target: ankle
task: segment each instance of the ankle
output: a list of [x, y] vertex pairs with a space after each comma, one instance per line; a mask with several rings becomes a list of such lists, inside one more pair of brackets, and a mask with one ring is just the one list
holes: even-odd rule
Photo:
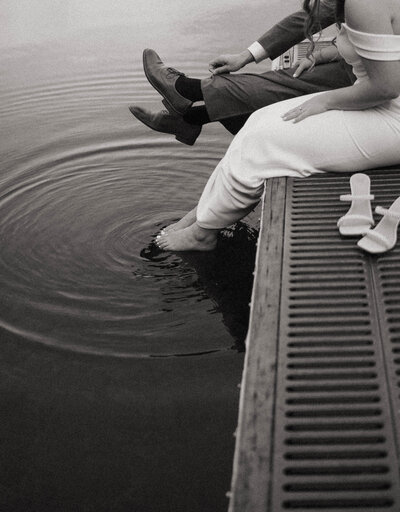
[[206, 229], [201, 227], [196, 223], [194, 223], [193, 228], [194, 226], [193, 232], [194, 238], [199, 242], [207, 242], [216, 239], [218, 232], [218, 230]]
[[203, 95], [201, 87], [201, 80], [189, 78], [182, 75], [178, 77], [175, 83], [175, 87], [176, 91], [184, 97], [194, 102], [203, 100]]
[[204, 104], [201, 106], [191, 107], [183, 116], [183, 118], [187, 123], [195, 125], [203, 126], [203, 125], [211, 122], [211, 121], [206, 108]]

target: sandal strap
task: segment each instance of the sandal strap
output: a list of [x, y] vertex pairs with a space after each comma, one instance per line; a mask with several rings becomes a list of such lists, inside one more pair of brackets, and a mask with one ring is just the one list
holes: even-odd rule
[[379, 233], [374, 230], [368, 230], [365, 234], [366, 237], [369, 237], [375, 241], [382, 244], [386, 249], [387, 249], [391, 248], [391, 244], [385, 236]]
[[375, 212], [380, 215], [384, 216], [388, 216], [393, 218], [397, 220], [400, 220], [400, 212], [398, 211], [394, 211], [386, 208], [380, 207], [382, 206], [378, 206], [375, 208]]
[[337, 225], [339, 227], [343, 225], [348, 221], [362, 221], [366, 222], [370, 225], [374, 224], [373, 223], [373, 219], [371, 219], [371, 217], [365, 215], [353, 214], [346, 214], [338, 220]]
[[340, 201], [352, 201], [355, 199], [361, 199], [372, 200], [374, 199], [374, 195], [370, 194], [359, 195], [345, 194], [339, 196]]

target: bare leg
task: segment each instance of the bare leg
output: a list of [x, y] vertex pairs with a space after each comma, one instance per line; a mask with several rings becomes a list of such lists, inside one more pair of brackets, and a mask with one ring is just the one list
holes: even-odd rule
[[196, 217], [197, 207], [196, 207], [190, 211], [183, 217], [178, 222], [171, 224], [163, 229], [160, 234], [168, 233], [172, 231], [180, 230], [190, 226], [191, 225], [195, 222], [196, 222]]
[[176, 230], [161, 234], [156, 237], [156, 244], [164, 250], [177, 251], [210, 251], [216, 248], [217, 241], [217, 236], [220, 229], [206, 229], [201, 227], [195, 222], [189, 226], [183, 229]]

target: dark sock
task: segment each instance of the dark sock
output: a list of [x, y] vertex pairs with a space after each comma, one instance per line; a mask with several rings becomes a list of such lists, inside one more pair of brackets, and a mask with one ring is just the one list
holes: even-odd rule
[[202, 125], [209, 123], [211, 121], [205, 106], [203, 105], [201, 106], [192, 107], [183, 115], [183, 119], [189, 124]]
[[184, 97], [194, 102], [203, 100], [203, 94], [201, 88], [201, 80], [189, 78], [185, 76], [179, 76], [175, 83], [175, 87], [178, 93]]
[[232, 134], [234, 135], [238, 133], [238, 132], [243, 126], [251, 114], [243, 114], [233, 117], [231, 117], [226, 119], [220, 120], [221, 124]]
[[[200, 106], [192, 107], [184, 114], [183, 119], [190, 124], [203, 125], [212, 122], [209, 116], [205, 105]], [[219, 122], [233, 135], [237, 134], [243, 126], [251, 114], [244, 114], [220, 120]]]

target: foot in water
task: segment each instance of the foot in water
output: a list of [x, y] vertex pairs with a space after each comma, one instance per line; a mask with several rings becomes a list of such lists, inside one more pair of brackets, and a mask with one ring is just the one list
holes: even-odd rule
[[170, 233], [168, 232], [180, 230], [190, 226], [194, 223], [196, 222], [196, 208], [195, 208], [189, 212], [181, 219], [177, 222], [169, 225], [161, 230], [161, 234]]
[[211, 251], [215, 249], [217, 242], [217, 238], [218, 230], [207, 230], [202, 228], [195, 223], [186, 228], [167, 232], [156, 237], [156, 244], [162, 249], [168, 251]]

